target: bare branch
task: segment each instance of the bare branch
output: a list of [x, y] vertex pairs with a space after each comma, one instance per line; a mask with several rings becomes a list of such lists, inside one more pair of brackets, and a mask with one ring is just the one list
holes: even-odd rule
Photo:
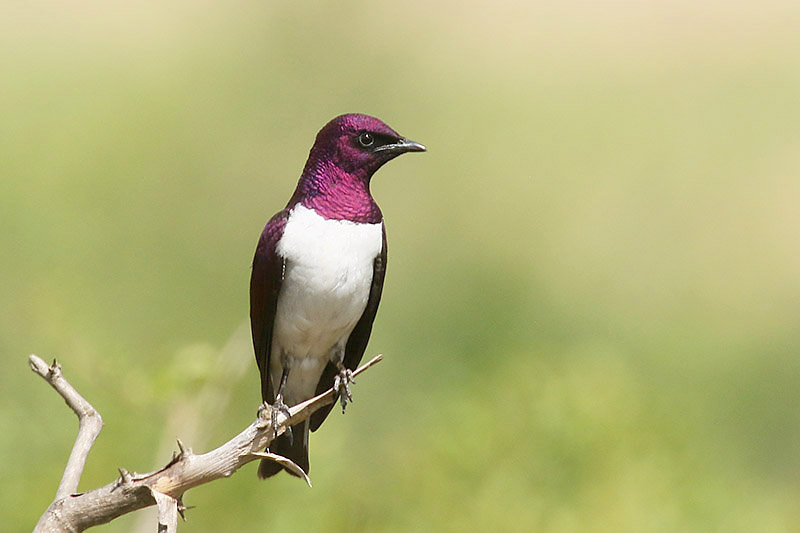
[[[120, 478], [106, 486], [81, 494], [72, 494], [58, 498], [51, 504], [39, 520], [34, 532], [75, 532], [108, 522], [117, 517], [148, 506], [159, 504], [159, 529], [163, 523], [168, 529], [172, 523], [172, 514], [183, 512], [182, 497], [188, 489], [231, 475], [244, 465], [254, 460], [264, 458], [275, 460], [296, 472], [303, 471], [288, 459], [263, 451], [276, 436], [285, 432], [287, 428], [305, 420], [315, 411], [335, 401], [336, 393], [332, 388], [316, 397], [290, 408], [288, 417], [281, 413], [277, 414], [277, 431], [273, 431], [271, 423], [271, 411], [268, 407], [260, 410], [257, 419], [240, 433], [221, 446], [204, 454], [196, 454], [180, 441], [180, 450], [167, 465], [157, 471], [145, 474], [132, 474], [120, 468]], [[381, 360], [382, 356], [378, 355], [355, 371], [355, 377]], [[309, 486], [311, 480], [304, 476]]]
[[[306, 419], [315, 411], [326, 405], [333, 403], [336, 399], [338, 393], [332, 388], [327, 391], [317, 396], [299, 404], [290, 409], [291, 415], [288, 426], [292, 426]], [[379, 354], [353, 372], [353, 377], [357, 376], [382, 360], [384, 355]]]
[[79, 420], [79, 427], [78, 434], [56, 494], [56, 500], [78, 491], [78, 486], [89, 452], [102, 428], [103, 422], [99, 412], [86, 400], [79, 393], [63, 376], [60, 365], [54, 360], [52, 365], [48, 366], [43, 359], [31, 353], [29, 357], [29, 363], [33, 371], [45, 379], [64, 399], [69, 407], [75, 412]]
[[176, 533], [177, 529], [178, 509], [178, 500], [168, 495], [153, 490], [152, 494], [156, 502], [158, 509], [158, 533]]
[[286, 457], [268, 452], [252, 452], [252, 456], [259, 458], [266, 458], [278, 463], [290, 470], [299, 477], [303, 478], [307, 483], [309, 487], [313, 487], [311, 481], [307, 474], [295, 463]]

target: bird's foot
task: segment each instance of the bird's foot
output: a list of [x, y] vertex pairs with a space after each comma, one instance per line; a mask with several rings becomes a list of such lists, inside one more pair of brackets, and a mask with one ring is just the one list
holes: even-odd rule
[[343, 366], [340, 366], [339, 373], [335, 376], [334, 383], [334, 389], [338, 396], [342, 409], [343, 415], [348, 401], [353, 403], [353, 397], [349, 385], [351, 383], [355, 384], [353, 371]]
[[[269, 406], [271, 413], [271, 424], [275, 437], [277, 437], [278, 423], [278, 415], [283, 414], [287, 419], [292, 415], [288, 407], [283, 401], [282, 397], [279, 396], [273, 404]], [[288, 426], [285, 432], [289, 440], [290, 446], [293, 441], [293, 437], [292, 428]]]

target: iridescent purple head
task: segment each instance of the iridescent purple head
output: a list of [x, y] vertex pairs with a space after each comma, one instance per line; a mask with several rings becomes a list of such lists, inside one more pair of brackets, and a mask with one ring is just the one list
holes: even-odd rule
[[369, 186], [372, 175], [385, 163], [403, 153], [425, 151], [425, 147], [400, 135], [379, 119], [361, 114], [347, 114], [336, 117], [323, 127], [318, 134], [290, 205], [300, 202], [307, 207], [314, 208], [322, 217], [360, 222], [378, 222], [381, 218], [380, 211], [371, 196]]

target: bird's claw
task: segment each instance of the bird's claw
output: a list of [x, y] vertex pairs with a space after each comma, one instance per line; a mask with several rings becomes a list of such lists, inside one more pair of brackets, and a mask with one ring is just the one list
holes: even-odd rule
[[342, 366], [339, 371], [334, 380], [334, 389], [338, 395], [340, 403], [342, 407], [342, 411], [344, 414], [346, 408], [347, 402], [353, 402], [353, 398], [352, 393], [349, 387], [350, 383], [356, 384], [354, 378], [353, 371]]
[[[283, 401], [283, 399], [279, 397], [271, 406], [271, 424], [275, 437], [277, 437], [278, 423], [278, 417], [279, 413], [284, 415], [287, 419], [292, 415], [288, 407]], [[285, 432], [289, 440], [290, 446], [293, 441], [293, 435], [292, 428], [288, 426]]]

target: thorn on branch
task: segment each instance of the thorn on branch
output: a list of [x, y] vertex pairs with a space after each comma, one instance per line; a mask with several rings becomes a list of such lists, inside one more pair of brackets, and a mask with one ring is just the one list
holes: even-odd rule
[[118, 468], [120, 476], [115, 483], [114, 487], [111, 489], [112, 493], [116, 489], [133, 484], [133, 478], [129, 471], [123, 468]]
[[186, 521], [185, 511], [196, 508], [194, 507], [196, 506], [188, 506], [184, 505], [183, 501], [181, 496], [177, 501], [177, 510], [179, 514], [183, 521]]
[[178, 456], [174, 458], [177, 460], [183, 460], [193, 455], [193, 451], [191, 447], [186, 447], [184, 443], [178, 437], [177, 443], [179, 450]]

